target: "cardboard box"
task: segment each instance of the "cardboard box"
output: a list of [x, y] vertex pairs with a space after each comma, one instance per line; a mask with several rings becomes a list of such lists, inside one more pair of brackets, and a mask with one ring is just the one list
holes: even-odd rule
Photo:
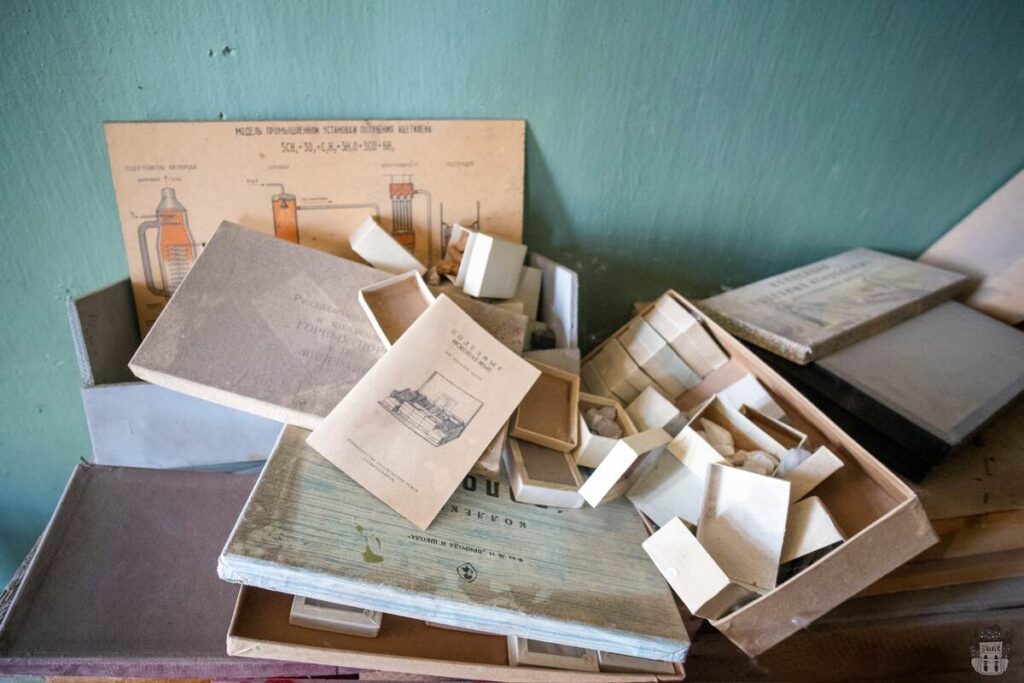
[[655, 388], [649, 387], [628, 405], [627, 412], [634, 423], [640, 430], [655, 428], [662, 428], [671, 436], [675, 437], [685, 425], [687, 420], [678, 408]]
[[603, 385], [607, 387], [610, 393], [626, 404], [631, 402], [645, 389], [654, 385], [654, 381], [648, 377], [629, 355], [617, 339], [612, 338], [600, 346], [598, 352], [590, 354], [584, 362], [583, 368], [593, 363], [592, 369], [600, 377], [600, 381], [594, 380], [598, 387], [592, 386], [588, 375], [587, 383], [592, 393], [599, 393], [598, 389]]
[[[592, 394], [579, 393], [579, 443], [573, 454], [577, 464], [586, 467], [597, 467], [614, 447], [624, 438], [636, 434], [637, 430], [632, 420], [620, 403], [616, 400]], [[616, 422], [622, 431], [622, 437], [618, 438], [605, 437], [591, 431], [586, 422], [584, 415], [587, 410], [601, 407], [613, 407], [616, 412]]]
[[[920, 503], [913, 491], [744, 346], [675, 292], [666, 294], [692, 315], [728, 357], [728, 363], [704, 378], [702, 385], [714, 382], [718, 372], [734, 372], [730, 365], [754, 376], [770, 393], [774, 401], [784, 409], [789, 423], [808, 436], [808, 444], [827, 446], [845, 465], [815, 490], [840, 527], [849, 535], [846, 542], [802, 572], [760, 597], [712, 624], [748, 654], [758, 655], [914, 557], [937, 540]], [[676, 404], [682, 406], [687, 399], [688, 392]]]
[[523, 638], [515, 636], [508, 636], [508, 645], [509, 661], [512, 666], [533, 666], [575, 671], [598, 672], [598, 651]]
[[554, 450], [513, 438], [508, 442], [506, 467], [515, 500], [521, 503], [568, 508], [580, 508], [584, 501], [578, 490], [584, 481], [571, 454]]
[[596, 507], [604, 502], [613, 500], [626, 493], [630, 477], [641, 463], [644, 456], [664, 448], [671, 440], [668, 434], [660, 429], [651, 429], [621, 439], [593, 472], [580, 489], [580, 493], [589, 505]]
[[390, 348], [407, 328], [434, 302], [435, 298], [418, 272], [409, 271], [389, 279], [359, 290], [359, 301], [379, 338], [386, 348]]
[[706, 376], [726, 362], [727, 356], [707, 332], [699, 323], [699, 318], [691, 314], [670, 297], [663, 296], [647, 307], [641, 318], [645, 321], [673, 348], [682, 360], [702, 378]]
[[95, 464], [137, 467], [188, 469], [243, 469], [261, 464], [272, 450], [283, 427], [281, 423], [137, 380], [128, 368], [128, 362], [141, 342], [130, 282], [126, 279], [67, 302], [67, 311], [81, 383], [81, 395], [92, 446], [90, 461]]
[[566, 453], [575, 449], [578, 439], [578, 410], [580, 378], [576, 375], [535, 361], [529, 362], [540, 371], [541, 375], [529, 390], [512, 419], [510, 436]]
[[428, 625], [421, 620], [386, 615], [379, 637], [372, 639], [334, 633], [313, 631], [289, 625], [288, 615], [291, 599], [288, 595], [245, 586], [239, 592], [235, 611], [227, 637], [228, 655], [262, 659], [282, 659], [344, 667], [475, 680], [505, 681], [511, 683], [603, 683], [608, 680], [626, 683], [647, 683], [682, 680], [683, 667], [676, 662], [676, 675], [630, 674], [583, 672], [510, 665], [506, 636], [437, 628]]

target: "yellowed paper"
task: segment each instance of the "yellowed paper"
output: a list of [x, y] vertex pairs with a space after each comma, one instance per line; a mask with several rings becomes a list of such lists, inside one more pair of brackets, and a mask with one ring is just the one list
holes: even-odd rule
[[289, 241], [357, 260], [347, 238], [369, 216], [377, 217], [382, 227], [423, 264], [430, 265], [443, 254], [455, 222], [515, 242], [521, 241], [522, 230], [525, 121], [278, 121], [107, 123], [105, 130], [118, 209], [141, 331], [145, 334], [222, 220], [237, 222]]
[[446, 296], [442, 294], [405, 332], [386, 355], [360, 381], [307, 439], [310, 445], [368, 491], [422, 529], [426, 528], [534, 384], [541, 373], [490, 335]]

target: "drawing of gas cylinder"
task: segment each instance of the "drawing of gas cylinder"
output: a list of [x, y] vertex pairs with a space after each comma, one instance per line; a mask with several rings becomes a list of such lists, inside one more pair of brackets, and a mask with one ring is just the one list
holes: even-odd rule
[[[146, 221], [139, 225], [138, 234], [146, 285], [153, 294], [168, 298], [173, 294], [191, 267], [196, 257], [196, 247], [189, 229], [187, 211], [177, 199], [174, 188], [162, 188], [161, 193], [161, 200], [157, 207], [155, 219]], [[156, 231], [155, 241], [160, 275], [159, 283], [154, 277], [155, 271], [151, 263], [149, 235], [150, 231]]]
[[299, 240], [297, 213], [298, 209], [295, 196], [284, 191], [284, 187], [280, 184], [281, 192], [272, 196], [272, 211], [275, 237], [298, 244]]

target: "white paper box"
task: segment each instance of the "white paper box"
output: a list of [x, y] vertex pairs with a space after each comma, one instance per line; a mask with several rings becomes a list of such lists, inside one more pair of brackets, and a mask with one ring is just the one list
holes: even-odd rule
[[686, 364], [700, 376], [705, 377], [715, 369], [726, 363], [728, 359], [726, 355], [697, 319], [692, 316], [680, 305], [669, 296], [664, 295], [655, 302], [654, 308], [643, 317], [669, 344]]
[[413, 271], [421, 275], [425, 273], [427, 269], [407, 250], [382, 228], [377, 223], [373, 217], [367, 217], [352, 234], [349, 239], [351, 247], [358, 255], [375, 268], [389, 273], [396, 274]]
[[631, 486], [626, 495], [636, 508], [658, 526], [664, 526], [674, 518], [678, 517], [690, 524], [696, 526], [699, 520], [704, 488], [704, 478], [685, 466], [670, 452], [666, 451], [658, 454], [652, 466]]
[[698, 540], [679, 519], [673, 519], [643, 542], [642, 546], [674, 591], [692, 614], [703, 618], [714, 619], [724, 614], [741, 601], [753, 597], [753, 593], [732, 580]]
[[654, 385], [653, 381], [646, 375], [629, 355], [617, 340], [611, 338], [592, 359], [593, 368], [602, 379], [612, 394], [627, 404], [634, 400], [645, 388]]
[[789, 504], [789, 482], [757, 474], [728, 466], [712, 465], [708, 469], [700, 521], [696, 538], [730, 579], [758, 593], [768, 592], [775, 587], [785, 533]]
[[686, 423], [686, 419], [673, 403], [666, 398], [653, 387], [649, 387], [640, 393], [628, 406], [626, 410], [634, 424], [641, 431], [653, 428], [661, 428], [674, 437], [682, 430]]
[[825, 446], [821, 446], [809, 457], [790, 471], [780, 477], [791, 483], [790, 493], [792, 502], [796, 502], [805, 496], [819, 484], [843, 466], [843, 462]]
[[598, 662], [597, 651], [572, 646], [562, 645], [512, 636], [508, 636], [508, 654], [510, 666], [531, 666], [592, 672], [598, 672]]
[[578, 469], [571, 455], [510, 437], [506, 451], [506, 465], [513, 494], [517, 502], [555, 507], [578, 508], [583, 505], [583, 499], [578, 491], [583, 481]]
[[[579, 491], [588, 504], [595, 507], [601, 503], [615, 498], [613, 490], [638, 462], [641, 457], [663, 448], [672, 438], [662, 429], [652, 429], [621, 439], [581, 487]], [[625, 493], [624, 489], [619, 493]]]
[[786, 534], [779, 563], [784, 564], [836, 543], [844, 540], [844, 535], [838, 527], [820, 498], [812, 495], [791, 505], [787, 519]]
[[[638, 430], [620, 403], [614, 399], [591, 394], [581, 393], [579, 397], [579, 443], [573, 453], [576, 463], [581, 466], [594, 468], [598, 466], [618, 443], [623, 438], [636, 434]], [[622, 430], [622, 437], [618, 438], [604, 437], [591, 431], [586, 422], [584, 413], [592, 407], [613, 407], [616, 412], [616, 422]]]
[[472, 233], [460, 269], [457, 285], [461, 279], [461, 285], [465, 293], [475, 297], [507, 299], [512, 297], [516, 294], [527, 249], [526, 245], [513, 243], [481, 233]]
[[748, 373], [739, 380], [718, 392], [718, 396], [724, 401], [738, 409], [745, 405], [749, 405], [764, 414], [775, 419], [783, 419], [785, 415], [784, 411], [774, 400], [752, 374]]
[[389, 349], [401, 335], [430, 304], [434, 302], [435, 298], [420, 275], [412, 270], [359, 290], [359, 302], [384, 346]]
[[651, 673], [663, 675], [672, 675], [676, 673], [676, 665], [671, 662], [598, 651], [598, 662], [600, 671], [614, 673]]
[[382, 612], [369, 610], [298, 596], [294, 596], [289, 618], [291, 624], [319, 630], [323, 630], [363, 637], [377, 637], [381, 626]]
[[686, 391], [700, 384], [701, 379], [676, 353], [668, 344], [643, 318], [638, 317], [631, 320], [623, 332], [617, 338], [630, 356], [669, 398], [675, 398]]
[[522, 306], [522, 312], [532, 321], [537, 321], [543, 274], [540, 268], [529, 266], [522, 266], [518, 284], [515, 294], [510, 301], [517, 302]]

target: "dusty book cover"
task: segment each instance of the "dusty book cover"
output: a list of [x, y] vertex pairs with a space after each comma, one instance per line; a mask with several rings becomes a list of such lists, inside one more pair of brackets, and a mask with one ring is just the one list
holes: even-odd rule
[[129, 367], [138, 378], [183, 393], [282, 422], [314, 428], [386, 351], [358, 302], [358, 289], [386, 280], [387, 274], [351, 261], [289, 243], [234, 224], [224, 222], [160, 318], [131, 359]]
[[367, 217], [372, 217], [420, 262], [428, 266], [445, 253], [455, 223], [515, 242], [521, 242], [525, 147], [525, 120], [345, 120], [269, 121], [109, 122], [104, 127], [116, 199], [141, 333], [146, 334], [222, 219], [242, 223], [277, 238], [357, 260], [347, 239]]
[[800, 364], [806, 364], [899, 323], [961, 293], [969, 287], [968, 278], [959, 274], [867, 249], [856, 249], [741, 287], [700, 302], [702, 310], [731, 333]]
[[[478, 649], [446, 655], [443, 646], [411, 653], [412, 638], [395, 643], [393, 632], [407, 617], [497, 635], [512, 633], [533, 639], [657, 659], [682, 661], [690, 642], [668, 585], [640, 546], [647, 534], [640, 516], [624, 498], [591, 509], [557, 509], [519, 503], [512, 498], [507, 477], [465, 476], [425, 532], [380, 501], [306, 444], [307, 431], [288, 426], [272, 454], [221, 555], [218, 570], [221, 578], [250, 586], [381, 611], [386, 615], [380, 638], [366, 642], [378, 652], [443, 659], [476, 658]], [[444, 674], [476, 680], [477, 674]], [[495, 662], [507, 665], [503, 648]], [[341, 665], [361, 666], [349, 660], [338, 660]], [[458, 633], [436, 628], [437, 634]], [[487, 645], [481, 636], [475, 646]]]
[[422, 529], [426, 528], [525, 396], [540, 374], [538, 370], [499, 342], [445, 295], [441, 295], [406, 331], [387, 354], [351, 390], [309, 437], [309, 444], [367, 490]]

